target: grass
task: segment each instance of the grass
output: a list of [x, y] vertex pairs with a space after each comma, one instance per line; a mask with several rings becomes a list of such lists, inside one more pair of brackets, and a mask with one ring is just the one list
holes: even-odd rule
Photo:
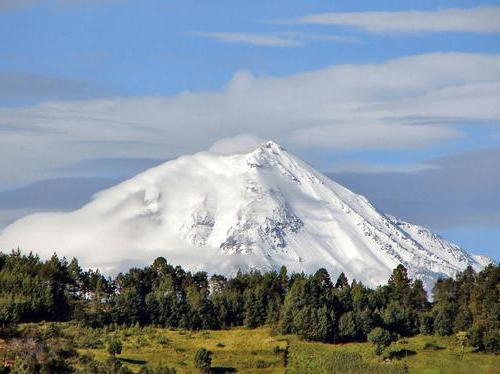
[[[453, 337], [415, 336], [392, 344], [384, 355], [392, 358], [389, 363], [383, 362], [374, 354], [372, 345], [368, 343], [352, 343], [335, 345], [295, 341], [291, 341], [288, 367], [290, 373], [332, 373], [332, 355], [337, 354], [338, 364], [342, 365], [342, 354], [351, 359], [350, 353], [361, 356], [362, 362], [365, 366], [352, 373], [386, 372], [401, 372], [402, 368], [406, 366], [409, 373], [430, 374], [493, 374], [500, 373], [500, 356], [490, 354], [474, 353], [470, 347], [462, 354]], [[358, 363], [354, 362], [353, 367], [359, 367]], [[348, 373], [348, 369], [337, 372]]]
[[[117, 338], [123, 342], [123, 351], [118, 357], [122, 363], [135, 371], [139, 371], [142, 366], [157, 366], [161, 364], [175, 368], [179, 374], [197, 372], [193, 364], [194, 355], [199, 348], [204, 347], [213, 352], [213, 365], [215, 373], [231, 372], [250, 373], [367, 373], [398, 374], [403, 372], [427, 374], [480, 374], [500, 374], [500, 356], [472, 352], [472, 348], [467, 348], [463, 354], [452, 337], [418, 336], [404, 339], [392, 344], [383, 355], [390, 358], [387, 362], [375, 356], [373, 346], [369, 343], [327, 344], [302, 341], [296, 336], [288, 336], [274, 335], [270, 328], [248, 329], [244, 328], [216, 331], [200, 331], [196, 332], [148, 327], [143, 328], [137, 327], [95, 330], [80, 328], [69, 323], [60, 325], [65, 336], [73, 337], [80, 353], [94, 356], [98, 360], [108, 359], [107, 342], [113, 338]], [[42, 329], [47, 327], [41, 324]]]
[[[276, 354], [273, 349], [278, 345], [283, 351], [286, 347], [287, 341], [279, 337], [273, 337], [269, 328], [251, 330], [242, 328], [217, 331], [201, 331], [197, 332], [170, 330], [155, 328], [133, 329], [121, 329], [115, 332], [109, 332], [104, 340], [113, 336], [119, 338], [123, 344], [123, 351], [118, 357], [123, 363], [132, 369], [138, 371], [142, 365], [157, 366], [161, 364], [174, 368], [180, 373], [196, 372], [192, 361], [198, 348], [204, 347], [213, 352], [212, 366], [215, 372], [233, 372], [258, 373], [266, 372], [271, 373], [284, 373], [284, 367], [283, 354]], [[93, 349], [85, 348], [79, 349], [80, 353], [93, 355], [96, 359], [104, 360], [109, 356], [106, 350], [106, 343], [101, 348]]]

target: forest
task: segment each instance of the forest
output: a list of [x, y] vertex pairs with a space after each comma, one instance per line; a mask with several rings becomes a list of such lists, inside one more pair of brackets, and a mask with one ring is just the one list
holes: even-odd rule
[[289, 274], [284, 266], [280, 271], [241, 273], [229, 278], [219, 275], [208, 276], [205, 272], [192, 273], [169, 263], [162, 256], [145, 268], [133, 268], [112, 278], [104, 276], [97, 270], [82, 270], [76, 258], [69, 261], [54, 254], [48, 261], [42, 261], [37, 255], [14, 251], [9, 254], [0, 254], [0, 337], [8, 338], [14, 326], [25, 323], [46, 321], [55, 322], [72, 321], [83, 327], [96, 329], [108, 326], [147, 326], [195, 331], [202, 330], [221, 330], [239, 327], [253, 329], [264, 326], [271, 327], [282, 334], [294, 334], [304, 340], [331, 343], [362, 342], [367, 340], [373, 343], [377, 354], [382, 353], [385, 347], [395, 340], [420, 334], [445, 336], [462, 334], [477, 352], [500, 354], [500, 265], [490, 265], [478, 274], [470, 267], [453, 278], [441, 279], [434, 285], [431, 302], [420, 280], [410, 280], [406, 267], [399, 265], [394, 269], [386, 285], [372, 289], [355, 280], [348, 280], [343, 273], [333, 280], [325, 269], [320, 269], [313, 275]]

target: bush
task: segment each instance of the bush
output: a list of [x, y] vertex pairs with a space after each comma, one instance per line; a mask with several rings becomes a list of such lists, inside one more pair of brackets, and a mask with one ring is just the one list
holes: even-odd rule
[[176, 370], [167, 366], [163, 365], [161, 365], [157, 367], [143, 367], [139, 372], [139, 374], [176, 374]]
[[375, 345], [375, 353], [378, 357], [382, 354], [386, 347], [390, 345], [393, 340], [392, 335], [386, 330], [379, 327], [375, 327], [368, 335], [368, 340]]
[[158, 344], [162, 345], [166, 345], [170, 344], [170, 339], [166, 338], [168, 337], [163, 336], [159, 336], [157, 339]]
[[267, 368], [270, 367], [271, 364], [265, 361], [261, 360], [257, 360], [255, 364], [255, 367], [261, 369]]
[[114, 358], [111, 358], [103, 362], [92, 360], [83, 368], [79, 372], [83, 374], [134, 374], [131, 370], [126, 367], [122, 365], [120, 361]]
[[76, 332], [74, 336], [74, 340], [75, 344], [78, 348], [93, 349], [98, 349], [103, 348], [104, 344], [100, 337], [99, 330], [89, 329], [84, 329], [84, 330]]
[[500, 330], [492, 330], [484, 333], [483, 342], [485, 352], [499, 354], [500, 352]]
[[479, 351], [491, 353], [500, 353], [500, 330], [496, 329], [489, 329], [484, 325], [476, 325], [478, 326], [473, 326], [471, 330], [469, 330], [469, 338], [470, 344], [474, 347]]
[[204, 372], [208, 372], [210, 370], [212, 359], [212, 352], [208, 350], [205, 348], [200, 348], [196, 353], [194, 359], [194, 366]]
[[115, 340], [110, 341], [108, 347], [108, 353], [113, 356], [121, 354], [122, 350], [122, 344], [119, 340], [113, 339]]

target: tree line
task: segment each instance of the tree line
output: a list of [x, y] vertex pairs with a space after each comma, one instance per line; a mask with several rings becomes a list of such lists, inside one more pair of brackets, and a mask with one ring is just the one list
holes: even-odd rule
[[230, 278], [220, 275], [209, 276], [204, 272], [193, 273], [168, 263], [162, 256], [145, 268], [134, 268], [113, 278], [105, 277], [97, 270], [82, 270], [76, 258], [69, 261], [54, 254], [49, 260], [43, 261], [36, 255], [14, 251], [9, 254], [0, 254], [0, 328], [5, 329], [9, 324], [21, 322], [56, 321], [75, 320], [88, 327], [100, 327], [111, 324], [126, 325], [152, 325], [172, 328], [195, 329], [222, 329], [238, 326], [256, 327], [270, 324], [283, 333], [297, 334], [305, 339], [326, 342], [365, 341], [370, 335], [382, 341], [388, 336], [412, 336], [420, 333], [446, 335], [464, 332], [472, 345], [481, 351], [500, 353], [500, 266], [491, 264], [478, 274], [470, 267], [455, 277], [438, 280], [433, 290], [433, 302], [429, 301], [421, 281], [410, 279], [406, 268], [399, 264], [385, 285], [372, 289], [355, 280], [349, 281], [343, 273], [334, 281], [325, 269], [319, 269], [314, 275], [289, 274], [284, 266], [279, 271], [240, 273]]

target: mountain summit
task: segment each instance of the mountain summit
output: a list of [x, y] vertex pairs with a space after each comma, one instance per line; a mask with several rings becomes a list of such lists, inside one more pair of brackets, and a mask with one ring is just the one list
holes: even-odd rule
[[231, 274], [237, 271], [278, 269], [283, 264], [291, 271], [313, 272], [324, 266], [334, 278], [342, 271], [351, 279], [355, 278], [372, 287], [386, 282], [393, 268], [401, 263], [407, 267], [411, 276], [421, 279], [428, 290], [438, 277], [452, 276], [470, 265], [478, 271], [491, 261], [487, 258], [470, 254], [426, 229], [385, 215], [373, 207], [367, 199], [354, 193], [323, 175], [273, 142], [266, 142], [249, 153], [226, 155], [203, 152], [179, 158], [148, 170], [116, 186], [96, 194], [92, 201], [78, 210], [68, 213], [41, 213], [28, 216], [7, 227], [0, 236], [0, 249], [20, 248], [50, 256], [54, 250], [67, 257], [77, 256], [85, 266], [98, 267], [107, 272], [115, 272], [131, 265], [144, 265], [157, 256], [164, 256], [170, 262], [194, 270]]

